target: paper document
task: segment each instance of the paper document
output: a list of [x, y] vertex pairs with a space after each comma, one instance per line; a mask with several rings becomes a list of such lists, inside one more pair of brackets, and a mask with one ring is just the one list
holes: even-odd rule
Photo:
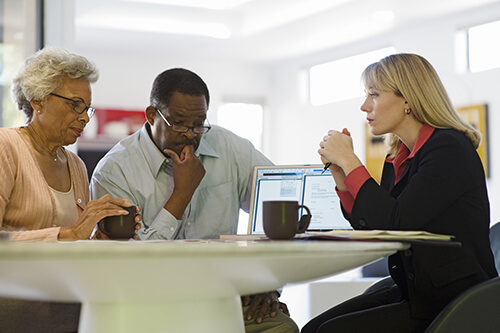
[[[403, 240], [414, 241], [426, 240], [435, 241], [453, 241], [454, 236], [440, 234], [436, 234], [424, 231], [407, 231], [385, 230], [333, 230], [331, 231], [308, 231], [304, 233], [295, 235], [294, 239], [307, 240], [307, 239], [316, 240], [372, 240], [405, 241]], [[249, 241], [262, 240], [269, 240], [265, 235], [221, 235], [218, 237], [222, 240], [245, 240]]]
[[389, 240], [394, 239], [433, 240], [450, 240], [455, 237], [448, 235], [436, 234], [424, 231], [408, 231], [386, 230], [331, 230], [333, 231], [317, 232], [307, 232], [301, 235], [302, 237], [319, 236], [323, 236], [327, 237], [329, 236], [350, 239], [385, 239]]

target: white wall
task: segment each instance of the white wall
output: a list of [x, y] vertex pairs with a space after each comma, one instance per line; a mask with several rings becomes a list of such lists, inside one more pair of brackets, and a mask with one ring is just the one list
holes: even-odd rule
[[99, 80], [93, 87], [93, 105], [100, 107], [119, 108], [127, 110], [144, 110], [149, 104], [149, 94], [153, 81], [158, 74], [167, 69], [177, 67], [182, 67], [192, 70], [202, 77], [209, 87], [211, 99], [208, 115], [210, 123], [216, 123], [216, 112], [218, 105], [223, 102], [236, 100], [241, 101], [265, 100], [270, 88], [271, 74], [262, 66], [243, 64], [235, 62], [211, 61], [204, 59], [202, 55], [158, 54], [154, 52], [134, 52], [118, 55], [100, 50], [76, 50], [81, 54], [87, 57], [97, 64], [100, 72]]
[[178, 66], [192, 69], [203, 77], [209, 86], [212, 98], [209, 120], [216, 124], [215, 110], [221, 101], [238, 99], [249, 100], [259, 99], [266, 101], [264, 137], [264, 151], [276, 164], [303, 163], [320, 163], [317, 153], [318, 143], [329, 128], [350, 128], [358, 155], [364, 159], [364, 115], [359, 110], [362, 98], [312, 108], [307, 102], [306, 95], [307, 83], [302, 74], [308, 66], [388, 46], [394, 46], [398, 52], [411, 52], [420, 54], [425, 57], [435, 66], [456, 106], [484, 103], [489, 105], [489, 142], [490, 176], [488, 180], [492, 221], [500, 221], [500, 157], [497, 153], [500, 142], [500, 133], [493, 130], [500, 126], [500, 81], [500, 69], [474, 74], [457, 74], [455, 70], [455, 31], [460, 28], [500, 19], [500, 3], [480, 9], [415, 25], [411, 21], [403, 28], [365, 41], [273, 64], [249, 64], [208, 59], [202, 52], [195, 54], [176, 54], [174, 46], [171, 54], [159, 54], [154, 51], [154, 41], [148, 50], [134, 50], [132, 45], [130, 53], [113, 54], [112, 50], [98, 49], [75, 50], [96, 62], [101, 70], [101, 78], [94, 87], [93, 104], [97, 106], [141, 110], [147, 106], [151, 84], [155, 76], [165, 69]]

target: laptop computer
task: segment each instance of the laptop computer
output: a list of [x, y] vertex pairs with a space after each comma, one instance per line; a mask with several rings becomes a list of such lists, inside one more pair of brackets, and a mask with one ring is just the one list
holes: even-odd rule
[[[298, 201], [300, 205], [305, 205], [310, 209], [312, 216], [308, 231], [348, 230], [352, 228], [341, 212], [340, 201], [335, 190], [335, 184], [329, 169], [322, 176], [323, 165], [277, 165], [273, 166], [258, 166], [254, 167], [248, 225], [248, 234], [264, 234], [262, 219], [262, 201], [279, 200]], [[300, 209], [299, 217], [306, 213], [304, 209]]]

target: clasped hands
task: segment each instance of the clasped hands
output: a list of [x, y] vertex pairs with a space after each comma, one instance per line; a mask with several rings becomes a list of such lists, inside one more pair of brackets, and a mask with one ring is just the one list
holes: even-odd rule
[[286, 304], [279, 301], [279, 297], [278, 292], [274, 291], [273, 292], [269, 292], [257, 294], [253, 295], [241, 296], [242, 306], [249, 306], [244, 316], [244, 320], [251, 320], [255, 317], [255, 322], [261, 324], [265, 316], [268, 312], [270, 317], [275, 317], [279, 311], [281, 311], [288, 316], [290, 315]]
[[324, 164], [331, 163], [330, 169], [332, 173], [342, 173], [346, 175], [355, 168], [362, 165], [360, 161], [354, 153], [353, 143], [350, 132], [345, 128], [341, 131], [333, 130], [328, 131], [327, 135], [323, 137], [323, 141], [319, 142], [320, 148], [318, 151]]

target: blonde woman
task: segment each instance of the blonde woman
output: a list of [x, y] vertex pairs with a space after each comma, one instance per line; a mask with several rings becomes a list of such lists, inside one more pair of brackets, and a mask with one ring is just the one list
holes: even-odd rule
[[415, 54], [394, 54], [367, 67], [362, 75], [367, 97], [361, 107], [373, 135], [386, 135], [388, 150], [380, 185], [373, 179], [354, 152], [349, 130], [329, 131], [320, 144], [319, 154], [324, 163], [331, 163], [331, 169], [342, 204], [344, 215], [355, 229], [419, 230], [456, 236], [462, 247], [439, 247], [414, 244], [409, 250], [389, 256], [389, 269], [395, 284], [344, 302], [313, 319], [303, 328], [302, 332], [423, 332], [445, 305], [468, 288], [497, 275], [488, 237], [490, 220], [489, 205], [483, 168], [476, 150], [480, 141], [480, 135], [473, 127], [461, 120], [455, 110], [435, 70], [427, 60]]

